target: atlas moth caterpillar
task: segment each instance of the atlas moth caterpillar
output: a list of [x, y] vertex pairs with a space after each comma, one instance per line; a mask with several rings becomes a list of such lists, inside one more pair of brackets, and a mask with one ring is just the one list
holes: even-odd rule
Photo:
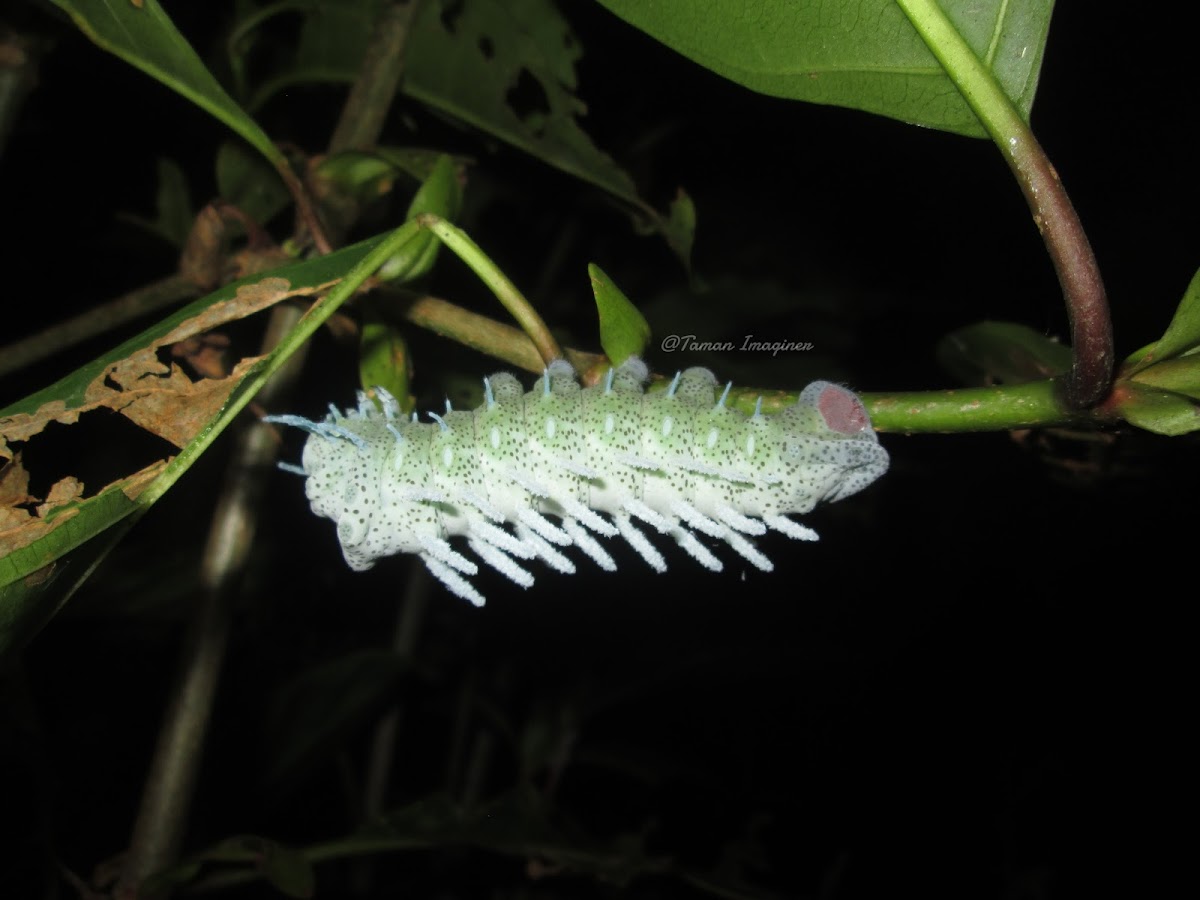
[[605, 571], [617, 566], [600, 539], [622, 536], [656, 572], [667, 570], [664, 557], [634, 520], [671, 537], [703, 567], [718, 573], [724, 566], [700, 536], [722, 541], [756, 568], [770, 573], [774, 565], [750, 540], [771, 528], [797, 540], [817, 540], [817, 533], [787, 517], [859, 492], [886, 471], [889, 460], [857, 395], [824, 380], [807, 385], [794, 405], [777, 414], [763, 415], [760, 398], [750, 417], [726, 405], [730, 384], [718, 398], [716, 377], [706, 368], [691, 368], [676, 375], [665, 392], [646, 393], [646, 364], [633, 356], [593, 386], [581, 387], [569, 362], [554, 360], [528, 393], [510, 372], [484, 378], [484, 401], [476, 410], [429, 413], [429, 422], [403, 416], [394, 397], [376, 388], [380, 405], [360, 392], [357, 408], [341, 412], [331, 405], [328, 417], [316, 422], [290, 414], [263, 418], [308, 431], [301, 466], [280, 465], [306, 477], [306, 493], [314, 513], [334, 520], [346, 563], [358, 572], [395, 553], [415, 553], [451, 592], [479, 606], [486, 600], [465, 577], [477, 574], [477, 564], [449, 543], [460, 536], [479, 559], [526, 589], [535, 579], [518, 561], [539, 559], [561, 573], [575, 573], [575, 564], [562, 550], [574, 545]]

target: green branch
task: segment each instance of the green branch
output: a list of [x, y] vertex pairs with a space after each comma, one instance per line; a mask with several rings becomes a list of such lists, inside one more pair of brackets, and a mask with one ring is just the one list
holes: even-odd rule
[[1108, 421], [1099, 414], [1080, 413], [1064, 408], [1053, 381], [1045, 380], [1028, 384], [941, 391], [861, 395], [876, 429], [883, 432], [934, 433], [993, 431]]
[[1070, 321], [1074, 357], [1070, 373], [1065, 377], [1065, 400], [1074, 409], [1088, 409], [1103, 400], [1110, 389], [1114, 359], [1110, 315], [1099, 268], [1080, 221], [1054, 169], [1030, 129], [990, 71], [969, 46], [934, 0], [896, 0], [999, 148], [1022, 189], [1059, 277]]
[[463, 260], [490, 289], [533, 342], [545, 364], [563, 357], [563, 351], [538, 313], [516, 287], [476, 243], [461, 230], [435, 215], [427, 214], [418, 217], [417, 221], [430, 230], [450, 249]]

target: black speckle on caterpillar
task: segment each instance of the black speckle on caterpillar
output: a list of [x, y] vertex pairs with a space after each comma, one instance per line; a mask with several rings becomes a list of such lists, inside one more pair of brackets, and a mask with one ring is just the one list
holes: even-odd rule
[[888, 469], [888, 459], [856, 394], [821, 380], [805, 387], [796, 404], [775, 415], [747, 415], [725, 406], [729, 385], [718, 398], [716, 377], [707, 369], [693, 368], [677, 374], [666, 392], [645, 393], [647, 370], [642, 360], [632, 357], [595, 386], [582, 388], [568, 362], [555, 360], [528, 393], [510, 372], [484, 379], [485, 400], [476, 410], [429, 413], [429, 423], [403, 417], [394, 398], [379, 389], [381, 408], [360, 393], [358, 408], [331, 413], [319, 423], [292, 414], [263, 418], [309, 431], [300, 466], [280, 465], [307, 477], [306, 492], [314, 513], [334, 520], [345, 560], [353, 570], [368, 570], [380, 557], [414, 552], [450, 591], [479, 606], [485, 599], [465, 577], [477, 574], [477, 564], [449, 543], [460, 536], [476, 557], [525, 588], [533, 584], [533, 575], [518, 562], [539, 559], [560, 572], [574, 573], [576, 564], [562, 551], [574, 545], [605, 571], [617, 566], [599, 538], [623, 537], [655, 571], [665, 572], [666, 561], [635, 520], [673, 539], [702, 566], [719, 573], [724, 565], [699, 536], [722, 541], [758, 569], [770, 572], [773, 564], [750, 540], [770, 528], [799, 540], [817, 540], [817, 533], [787, 517], [860, 492]]

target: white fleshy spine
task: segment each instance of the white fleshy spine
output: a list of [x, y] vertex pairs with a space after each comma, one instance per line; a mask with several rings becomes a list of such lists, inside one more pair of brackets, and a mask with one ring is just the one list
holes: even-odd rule
[[285, 414], [265, 419], [309, 431], [301, 466], [313, 512], [335, 521], [344, 556], [351, 569], [366, 570], [379, 558], [415, 552], [450, 591], [480, 606], [485, 600], [466, 578], [478, 567], [448, 542], [459, 535], [480, 560], [527, 589], [534, 577], [514, 561], [539, 559], [563, 573], [576, 568], [561, 548], [576, 547], [606, 571], [617, 565], [597, 538], [623, 537], [657, 572], [666, 571], [666, 561], [634, 518], [655, 532], [672, 536], [700, 565], [719, 573], [723, 565], [700, 538], [719, 539], [758, 569], [772, 571], [772, 563], [749, 539], [772, 529], [798, 540], [817, 540], [816, 532], [786, 517], [809, 512], [818, 502], [842, 499], [863, 489], [886, 471], [889, 463], [857, 395], [830, 382], [814, 382], [801, 393], [798, 403], [776, 415], [745, 415], [728, 407], [711, 371], [695, 367], [678, 374], [667, 391], [646, 394], [647, 367], [634, 357], [593, 387], [581, 388], [568, 362], [556, 360], [528, 393], [509, 372], [485, 380], [485, 402], [475, 411], [447, 411], [428, 422], [404, 420], [394, 399], [381, 392], [382, 411], [362, 396], [356, 409], [332, 412], [320, 423]]

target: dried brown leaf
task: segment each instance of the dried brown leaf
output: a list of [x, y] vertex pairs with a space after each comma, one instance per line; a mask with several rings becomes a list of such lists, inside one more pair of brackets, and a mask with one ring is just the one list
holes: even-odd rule
[[82, 498], [84, 491], [84, 484], [71, 475], [60, 480], [53, 485], [48, 493], [46, 501], [37, 506], [37, 515], [41, 518], [45, 518], [51, 510]]
[[[58, 528], [78, 514], [78, 503], [87, 501], [82, 499], [84, 485], [72, 476], [61, 480], [52, 487], [46, 502], [38, 506], [36, 516], [25, 510], [16, 508], [0, 509], [0, 558], [31, 544]], [[135, 500], [164, 470], [170, 460], [158, 460], [136, 473], [107, 485], [96, 496], [115, 489], [121, 489], [130, 500]], [[47, 521], [46, 516], [55, 509], [57, 513]]]
[[100, 408], [116, 410], [140, 426], [182, 448], [217, 414], [248, 369], [262, 357], [243, 358], [228, 377], [191, 379], [179, 364], [164, 364], [157, 358], [157, 350], [192, 338], [228, 322], [243, 318], [293, 296], [313, 294], [319, 288], [292, 289], [289, 281], [275, 277], [241, 287], [232, 298], [211, 305], [146, 346], [109, 366], [86, 387], [83, 403], [69, 407], [60, 399], [45, 404], [32, 414], [20, 414], [0, 419], [0, 455], [6, 452], [5, 442], [23, 442], [42, 431], [51, 422], [73, 425], [83, 413]]
[[13, 458], [0, 466], [0, 508], [9, 507], [30, 502], [33, 498], [28, 494], [29, 480], [29, 475], [21, 463], [21, 456], [18, 452]]

